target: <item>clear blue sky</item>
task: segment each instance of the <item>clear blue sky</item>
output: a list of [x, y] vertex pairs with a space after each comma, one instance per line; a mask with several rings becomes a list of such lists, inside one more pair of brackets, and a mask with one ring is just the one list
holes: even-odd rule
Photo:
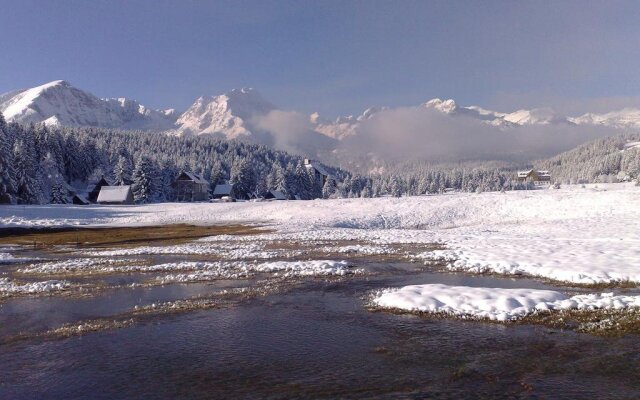
[[585, 103], [637, 101], [640, 94], [640, 2], [588, 1], [368, 1], [177, 1], [0, 0], [0, 93], [62, 78], [101, 97], [126, 96], [153, 107], [185, 109], [198, 95], [217, 94], [235, 87], [254, 87], [280, 108], [319, 113], [332, 117], [339, 114], [356, 113], [371, 105], [412, 105], [434, 97], [454, 98], [463, 104], [477, 104], [505, 109], [546, 104], [568, 106]]

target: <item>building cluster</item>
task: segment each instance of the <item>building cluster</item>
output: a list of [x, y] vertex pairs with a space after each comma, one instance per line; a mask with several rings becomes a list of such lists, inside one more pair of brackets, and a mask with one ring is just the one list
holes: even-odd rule
[[[241, 192], [236, 186], [230, 183], [219, 183], [212, 187], [208, 181], [198, 174], [187, 171], [181, 171], [173, 182], [172, 186], [174, 191], [175, 201], [180, 202], [199, 202], [212, 200], [225, 201], [247, 200], [255, 198], [254, 194]], [[104, 176], [96, 181], [90, 182], [84, 190], [77, 190], [69, 186], [68, 190], [73, 204], [84, 205], [95, 203], [109, 205], [123, 205], [134, 204], [133, 185], [129, 182], [123, 185], [115, 185], [108, 181]], [[323, 184], [331, 177], [321, 164], [305, 158], [304, 166], [316, 176]], [[266, 200], [293, 200], [300, 198], [297, 196], [289, 196], [281, 191], [271, 189], [262, 198]]]

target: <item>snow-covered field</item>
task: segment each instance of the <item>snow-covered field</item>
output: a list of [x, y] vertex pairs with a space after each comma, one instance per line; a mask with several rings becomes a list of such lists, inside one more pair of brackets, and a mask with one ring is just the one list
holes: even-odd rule
[[[247, 223], [267, 224], [277, 229], [277, 233], [268, 235], [270, 239], [298, 241], [310, 240], [345, 239], [360, 240], [375, 244], [442, 242], [447, 250], [420, 255], [424, 259], [447, 259], [452, 270], [527, 275], [583, 284], [606, 283], [626, 281], [640, 282], [640, 189], [630, 184], [611, 184], [595, 186], [569, 186], [561, 189], [474, 194], [462, 193], [404, 198], [354, 199], [304, 201], [178, 204], [156, 204], [140, 206], [0, 206], [0, 227], [65, 226], [134, 226], [182, 223], [203, 224]], [[150, 252], [154, 249], [127, 250], [128, 254]], [[206, 243], [197, 245], [202, 251], [207, 252]]]

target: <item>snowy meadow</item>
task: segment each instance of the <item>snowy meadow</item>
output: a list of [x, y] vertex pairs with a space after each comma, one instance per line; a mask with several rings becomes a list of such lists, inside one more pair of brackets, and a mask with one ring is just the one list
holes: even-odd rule
[[[445, 271], [506, 276], [524, 276], [562, 285], [591, 288], [634, 288], [640, 283], [640, 188], [629, 184], [566, 186], [561, 189], [482, 193], [457, 193], [427, 196], [394, 198], [180, 204], [174, 203], [131, 206], [5, 206], [0, 208], [0, 226], [11, 228], [168, 226], [173, 224], [218, 225], [240, 224], [260, 227], [268, 231], [253, 235], [221, 235], [205, 237], [177, 245], [135, 246], [113, 249], [85, 249], [71, 252], [77, 257], [60, 261], [38, 262], [16, 269], [18, 274], [42, 277], [70, 274], [87, 274], [141, 272], [167, 272], [154, 280], [160, 283], [246, 278], [265, 271], [282, 276], [342, 276], [364, 272], [343, 260], [354, 255], [365, 257], [389, 256]], [[557, 292], [550, 301], [538, 301], [538, 293], [524, 289], [513, 297], [506, 291], [482, 306], [481, 311], [464, 311], [482, 301], [470, 297], [469, 304], [453, 305], [440, 301], [436, 290], [391, 289], [372, 301], [382, 307], [416, 311], [448, 312], [452, 315], [492, 315], [491, 319], [509, 319], [543, 309], [554, 309], [548, 303], [567, 297]], [[3, 293], [59, 291], [69, 286], [69, 282], [53, 280], [31, 283], [14, 283], [3, 277]], [[184, 255], [203, 259], [157, 263], [117, 258], [141, 256]], [[620, 308], [622, 303], [611, 302], [590, 303], [590, 308]], [[15, 264], [21, 256], [6, 249], [2, 260]], [[638, 307], [637, 297], [626, 298], [623, 308]], [[563, 308], [584, 308], [581, 302], [564, 301]], [[425, 307], [418, 304], [437, 304], [447, 305]], [[455, 288], [461, 294], [465, 288]], [[596, 296], [611, 296], [597, 292]]]

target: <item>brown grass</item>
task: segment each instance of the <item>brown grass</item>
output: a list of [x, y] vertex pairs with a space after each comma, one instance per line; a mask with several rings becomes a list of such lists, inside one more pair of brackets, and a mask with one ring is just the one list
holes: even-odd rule
[[77, 227], [61, 228], [12, 228], [0, 229], [0, 244], [30, 245], [34, 247], [47, 247], [63, 245], [74, 245], [80, 247], [88, 246], [93, 247], [124, 247], [142, 244], [159, 244], [168, 245], [184, 243], [197, 238], [216, 235], [244, 235], [266, 233], [270, 231], [256, 227], [242, 225], [198, 226], [183, 224], [172, 225], [141, 227], [95, 228], [81, 228]]

